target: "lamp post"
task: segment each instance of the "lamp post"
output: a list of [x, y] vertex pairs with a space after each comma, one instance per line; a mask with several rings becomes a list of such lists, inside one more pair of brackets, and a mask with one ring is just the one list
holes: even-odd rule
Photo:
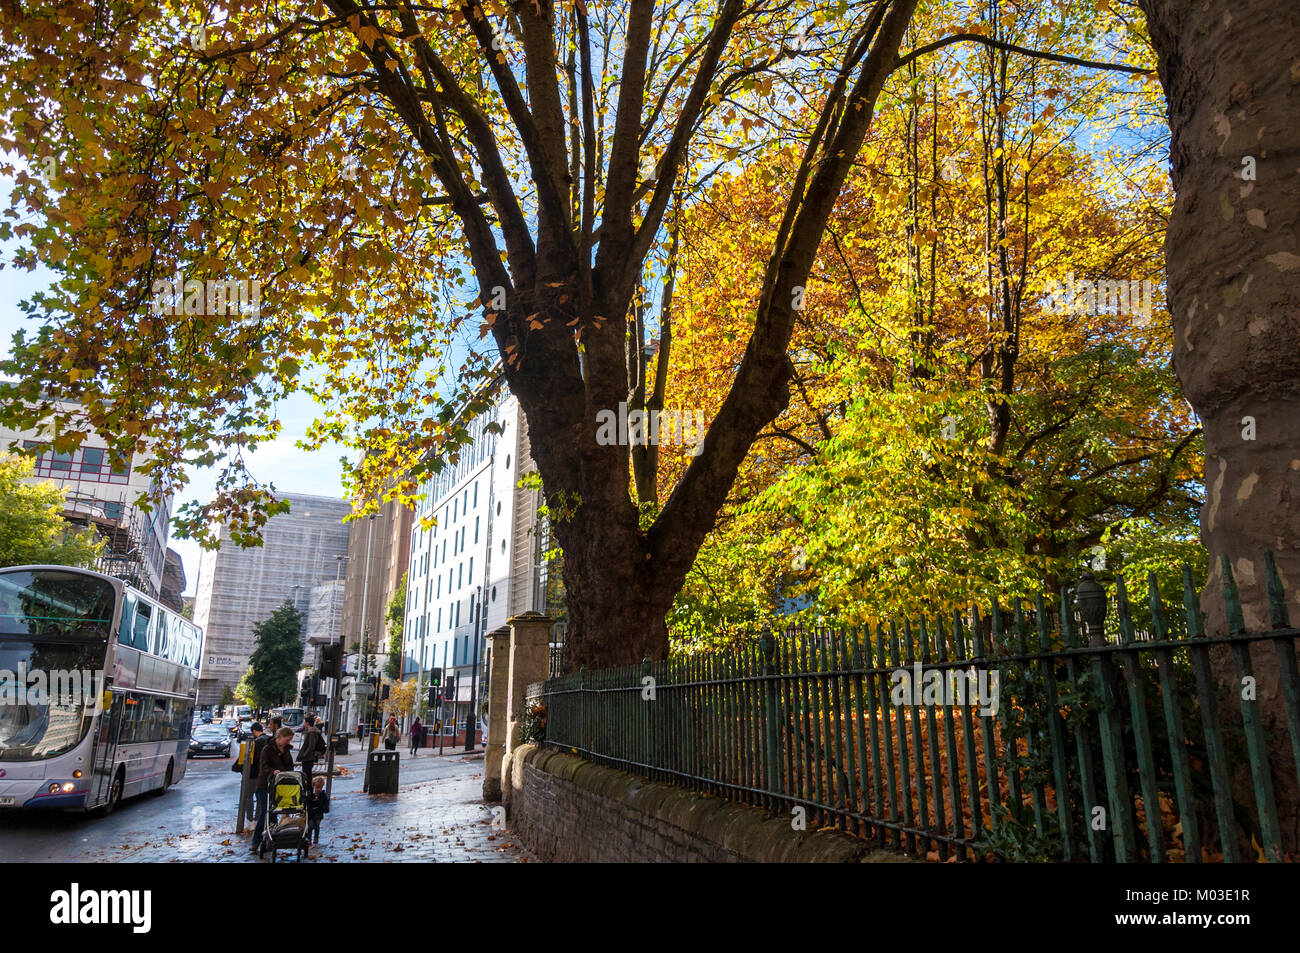
[[[335, 555], [336, 562], [336, 575], [335, 586], [331, 593], [330, 634], [330, 644], [332, 645], [337, 641], [341, 642], [341, 633], [335, 634], [338, 626], [337, 601], [341, 571], [342, 567], [349, 557], [343, 554]], [[341, 721], [340, 717], [341, 669], [338, 678], [334, 678], [331, 693], [327, 717], [329, 731], [334, 732], [340, 730]]]
[[483, 611], [483, 588], [480, 584], [477, 588], [476, 610], [478, 614], [474, 621], [473, 650], [473, 662], [469, 673], [470, 687], [469, 712], [467, 718], [466, 740], [464, 751], [469, 752], [476, 750], [477, 715], [476, 710], [476, 691], [479, 672], [479, 645], [481, 636], [482, 622], [485, 617]]
[[[374, 520], [377, 514], [369, 514], [368, 519], [367, 550], [365, 565], [363, 572], [363, 591], [359, 667], [361, 677], [360, 681], [364, 681], [368, 671], [365, 651], [368, 633], [368, 621], [367, 616], [368, 604], [369, 579], [371, 562]], [[373, 697], [367, 709], [373, 715], [374, 701]]]
[[1081, 618], [1088, 631], [1090, 644], [1099, 645], [1104, 643], [1103, 628], [1108, 606], [1106, 590], [1096, 582], [1093, 573], [1085, 572], [1081, 576], [1075, 592], [1076, 603]]

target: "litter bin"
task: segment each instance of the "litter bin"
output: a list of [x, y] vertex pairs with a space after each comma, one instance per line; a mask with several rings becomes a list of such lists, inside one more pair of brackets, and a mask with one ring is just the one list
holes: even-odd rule
[[368, 753], [366, 772], [363, 787], [363, 793], [376, 794], [398, 794], [400, 751], [373, 750]]
[[331, 744], [334, 754], [339, 755], [341, 754], [345, 755], [349, 753], [349, 735], [345, 732], [336, 732], [331, 735]]

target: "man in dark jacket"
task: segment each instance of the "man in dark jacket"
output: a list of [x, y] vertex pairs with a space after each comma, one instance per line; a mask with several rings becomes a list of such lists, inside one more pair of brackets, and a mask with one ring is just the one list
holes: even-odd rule
[[292, 729], [281, 727], [270, 737], [270, 741], [263, 746], [257, 762], [259, 766], [256, 791], [256, 796], [258, 803], [258, 817], [251, 847], [254, 852], [259, 847], [266, 824], [268, 809], [269, 786], [275, 774], [281, 771], [293, 771], [293, 760], [290, 748], [294, 733]]
[[305, 719], [303, 738], [299, 754], [299, 760], [302, 766], [302, 770], [305, 790], [310, 790], [312, 782], [312, 772], [314, 763], [324, 755], [322, 734], [315, 724], [315, 717], [308, 715]]
[[[248, 751], [250, 787], [248, 791], [248, 819], [253, 820], [256, 815], [255, 811], [256, 799], [256, 781], [259, 773], [260, 755], [262, 747], [270, 740], [260, 722], [253, 722], [249, 729], [253, 739]], [[243, 764], [236, 764], [235, 768], [242, 774]]]

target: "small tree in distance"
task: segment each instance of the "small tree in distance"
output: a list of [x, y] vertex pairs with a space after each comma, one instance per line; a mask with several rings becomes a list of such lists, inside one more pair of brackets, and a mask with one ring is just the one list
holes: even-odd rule
[[297, 674], [302, 664], [303, 653], [301, 639], [302, 615], [288, 599], [267, 618], [254, 626], [255, 647], [249, 661], [250, 668], [245, 677], [249, 687], [262, 705], [269, 705], [275, 703], [282, 704], [293, 695], [297, 687]]

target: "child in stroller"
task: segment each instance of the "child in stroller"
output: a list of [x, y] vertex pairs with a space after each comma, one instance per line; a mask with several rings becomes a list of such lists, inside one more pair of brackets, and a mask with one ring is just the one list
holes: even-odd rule
[[276, 861], [278, 850], [295, 851], [300, 862], [308, 853], [307, 828], [308, 821], [303, 777], [300, 773], [291, 771], [279, 771], [270, 782], [270, 790], [268, 796], [268, 813], [262, 842], [259, 846], [259, 858], [270, 850], [272, 863]]

